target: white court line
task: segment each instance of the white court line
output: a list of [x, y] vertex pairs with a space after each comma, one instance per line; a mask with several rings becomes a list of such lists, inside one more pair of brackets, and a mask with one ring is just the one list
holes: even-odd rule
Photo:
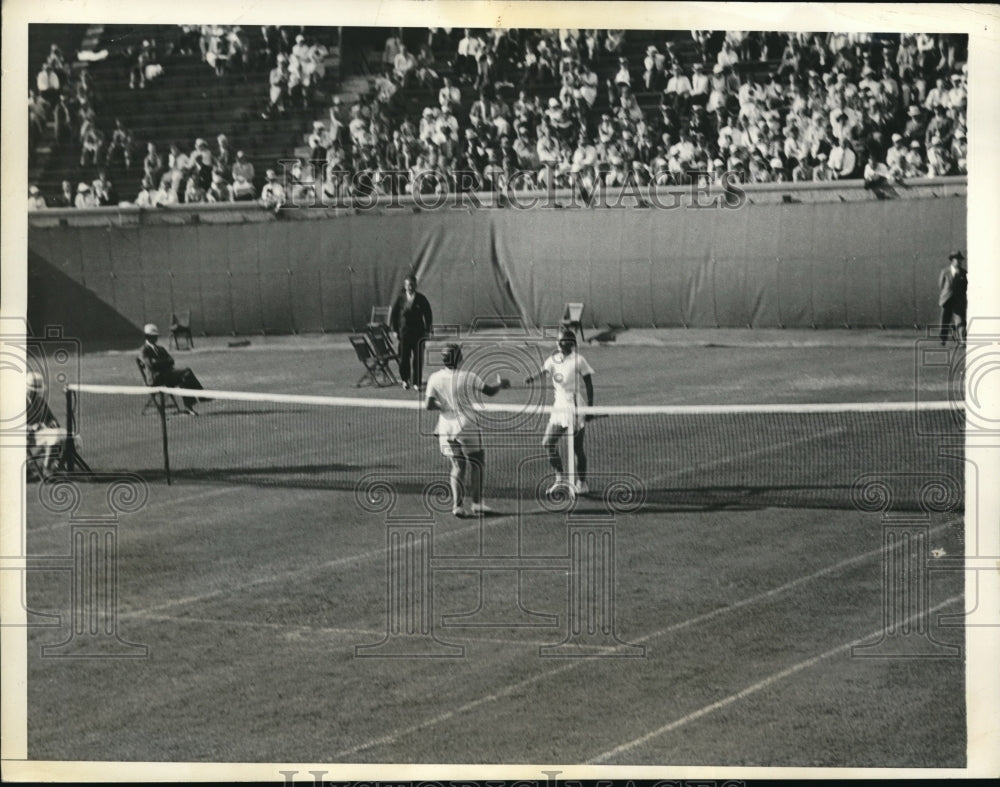
[[327, 634], [349, 636], [353, 637], [361, 636], [374, 638], [385, 634], [385, 630], [357, 629], [316, 626], [301, 624], [276, 623], [263, 621], [183, 617], [167, 615], [148, 614], [143, 617], [148, 621], [234, 627], [235, 626], [258, 629], [272, 629], [313, 634]]
[[[151, 613], [170, 608], [212, 599], [231, 594], [237, 590], [244, 590], [283, 581], [314, 572], [323, 571], [346, 564], [384, 557], [386, 553], [384, 543], [379, 548], [296, 569], [269, 575], [241, 584], [217, 590], [174, 599], [166, 602], [148, 607], [123, 612], [118, 616], [122, 619], [146, 616]], [[467, 534], [475, 528], [488, 528], [501, 524], [507, 524], [509, 518], [517, 515], [513, 513], [509, 515], [493, 516], [481, 522], [470, 518], [468, 526], [444, 533], [435, 533], [435, 543]]]
[[[468, 702], [457, 708], [375, 739], [370, 740], [334, 754], [336, 758], [346, 757], [375, 746], [394, 743], [402, 737], [447, 721], [461, 714], [524, 689], [532, 685], [588, 663], [588, 658], [569, 659], [567, 663], [504, 687], [494, 692]], [[631, 644], [641, 644], [694, 625], [702, 623], [791, 590], [798, 586], [882, 554], [884, 550], [880, 547], [850, 558], [808, 575], [803, 576], [772, 589], [674, 624], [634, 640]], [[930, 529], [932, 533], [951, 527], [955, 522], [947, 522]]]
[[[215, 488], [198, 493], [170, 499], [157, 500], [149, 503], [140, 511], [127, 515], [131, 517], [153, 509], [166, 508], [176, 505], [180, 505], [226, 494], [240, 490], [240, 487], [227, 487], [223, 488]], [[33, 528], [27, 531], [28, 535], [33, 535], [61, 529], [67, 529], [69, 523], [65, 521]]]
[[763, 448], [745, 451], [737, 454], [730, 454], [715, 460], [672, 471], [653, 478], [649, 483], [651, 485], [662, 480], [728, 464], [740, 460], [776, 452], [789, 447], [846, 432], [846, 427], [833, 427], [823, 432], [809, 435], [780, 443], [769, 445]]
[[[826, 659], [846, 651], [857, 645], [869, 642], [882, 633], [881, 628], [865, 636], [843, 644], [791, 666], [720, 700], [710, 704], [631, 741], [624, 743], [589, 760], [587, 764], [594, 764], [604, 762], [615, 756], [629, 751], [653, 739], [668, 733], [715, 711], [739, 701], [797, 673], [809, 668]], [[935, 612], [963, 598], [959, 593], [929, 609], [927, 614]], [[921, 613], [916, 613], [907, 618], [906, 623], [913, 622]]]
[[[359, 629], [317, 626], [306, 624], [293, 624], [246, 620], [203, 618], [169, 615], [151, 614], [143, 617], [147, 621], [184, 624], [237, 627], [282, 630], [312, 634], [356, 637], [360, 636], [372, 639], [383, 636], [387, 633], [384, 628], [378, 629]], [[513, 639], [507, 638], [458, 636], [450, 635], [449, 640], [458, 640], [472, 644], [487, 643], [517, 647], [542, 647], [554, 645], [552, 639], [545, 640]], [[610, 654], [616, 649], [612, 646], [602, 648]]]

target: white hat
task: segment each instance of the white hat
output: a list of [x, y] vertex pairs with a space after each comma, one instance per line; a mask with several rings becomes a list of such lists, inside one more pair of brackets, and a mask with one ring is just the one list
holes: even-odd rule
[[914, 140], [910, 143], [910, 148], [912, 149], [914, 148], [919, 149], [921, 146], [919, 142], [920, 141]]
[[722, 64], [718, 63], [713, 67], [713, 73], [717, 74], [722, 72], [723, 68]]
[[899, 133], [895, 133], [892, 135], [892, 139], [893, 143], [896, 143], [902, 141], [903, 137]]
[[39, 194], [39, 188], [35, 185], [31, 185], [29, 188], [29, 194], [35, 195], [34, 194]]
[[78, 184], [77, 191], [81, 192], [90, 191], [90, 186], [86, 183], [82, 182]]
[[770, 160], [770, 166], [774, 168], [782, 168], [783, 164], [780, 158], [775, 157]]
[[551, 97], [549, 100], [549, 106], [554, 108], [559, 106], [559, 101], [556, 97]]
[[322, 121], [316, 120], [318, 121], [314, 121], [313, 126], [314, 129], [324, 128], [324, 124]]
[[143, 331], [144, 335], [153, 336], [159, 336], [159, 329], [154, 323], [148, 323], [144, 325]]

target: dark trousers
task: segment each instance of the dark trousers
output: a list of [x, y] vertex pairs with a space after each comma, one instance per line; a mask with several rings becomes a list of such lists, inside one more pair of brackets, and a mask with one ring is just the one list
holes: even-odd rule
[[399, 341], [399, 371], [402, 381], [409, 382], [416, 387], [420, 386], [422, 382], [424, 336], [409, 336], [401, 333]]
[[943, 345], [946, 341], [952, 333], [959, 344], [964, 344], [966, 339], [966, 304], [953, 304], [949, 302], [942, 306], [940, 339]]
[[[176, 387], [186, 389], [202, 390], [204, 388], [193, 372], [188, 368], [176, 368], [169, 371], [163, 372], [157, 375], [154, 379], [153, 384], [157, 386]], [[192, 408], [199, 400], [197, 397], [186, 397], [183, 397], [185, 407]]]

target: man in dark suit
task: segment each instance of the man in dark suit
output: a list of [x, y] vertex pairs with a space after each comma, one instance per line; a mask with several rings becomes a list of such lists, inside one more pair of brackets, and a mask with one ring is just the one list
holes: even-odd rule
[[[145, 341], [140, 352], [141, 359], [151, 375], [150, 384], [156, 386], [177, 387], [185, 389], [201, 390], [203, 387], [194, 374], [189, 368], [175, 368], [175, 361], [166, 349], [158, 344], [159, 330], [155, 324], [149, 323], [144, 326]], [[185, 414], [197, 415], [193, 406], [202, 400], [195, 397], [185, 396], [183, 399], [185, 407]]]
[[966, 334], [967, 287], [967, 276], [964, 266], [964, 256], [961, 251], [955, 251], [949, 257], [949, 265], [941, 271], [939, 278], [939, 304], [942, 310], [940, 339], [942, 346], [946, 345], [949, 333], [953, 332], [957, 342], [961, 345], [965, 344]]
[[398, 340], [399, 370], [403, 388], [408, 390], [411, 386], [419, 390], [422, 386], [423, 351], [425, 338], [432, 332], [432, 309], [426, 297], [416, 289], [417, 282], [415, 276], [411, 274], [405, 278], [403, 291], [397, 298], [390, 311], [390, 327]]

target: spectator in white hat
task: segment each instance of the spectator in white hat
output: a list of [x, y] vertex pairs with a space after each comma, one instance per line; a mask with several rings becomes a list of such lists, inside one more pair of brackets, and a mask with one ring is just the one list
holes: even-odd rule
[[26, 376], [25, 432], [29, 462], [29, 469], [36, 470], [39, 476], [44, 479], [51, 474], [65, 444], [67, 436], [49, 407], [44, 388], [44, 382], [39, 372], [29, 371]]
[[[144, 327], [144, 343], [140, 351], [140, 357], [150, 377], [149, 383], [154, 386], [175, 387], [190, 390], [203, 390], [202, 385], [190, 368], [176, 368], [174, 359], [166, 349], [158, 344], [159, 330], [155, 324], [147, 323]], [[195, 396], [183, 396], [185, 414], [197, 415], [193, 406], [200, 401], [208, 401]]]
[[260, 201], [263, 206], [276, 212], [285, 204], [286, 196], [284, 187], [279, 180], [274, 169], [268, 169], [266, 173], [266, 183], [261, 192]]
[[923, 156], [921, 152], [921, 143], [914, 139], [910, 144], [909, 149], [907, 152], [904, 167], [904, 177], [909, 178], [920, 177], [925, 174], [925, 164]]
[[252, 184], [255, 177], [255, 171], [254, 166], [246, 157], [244, 151], [240, 150], [236, 154], [236, 158], [232, 167], [231, 172], [234, 182], [241, 177], [246, 181]]
[[907, 151], [902, 134], [894, 133], [891, 138], [892, 144], [886, 155], [885, 162], [891, 179], [898, 180], [904, 178]]
[[30, 211], [46, 209], [47, 206], [44, 198], [41, 194], [37, 185], [32, 184], [29, 188], [28, 205], [28, 210]]
[[74, 203], [74, 206], [79, 209], [86, 209], [96, 207], [96, 201], [89, 185], [84, 182], [80, 182], [77, 187], [77, 192]]

